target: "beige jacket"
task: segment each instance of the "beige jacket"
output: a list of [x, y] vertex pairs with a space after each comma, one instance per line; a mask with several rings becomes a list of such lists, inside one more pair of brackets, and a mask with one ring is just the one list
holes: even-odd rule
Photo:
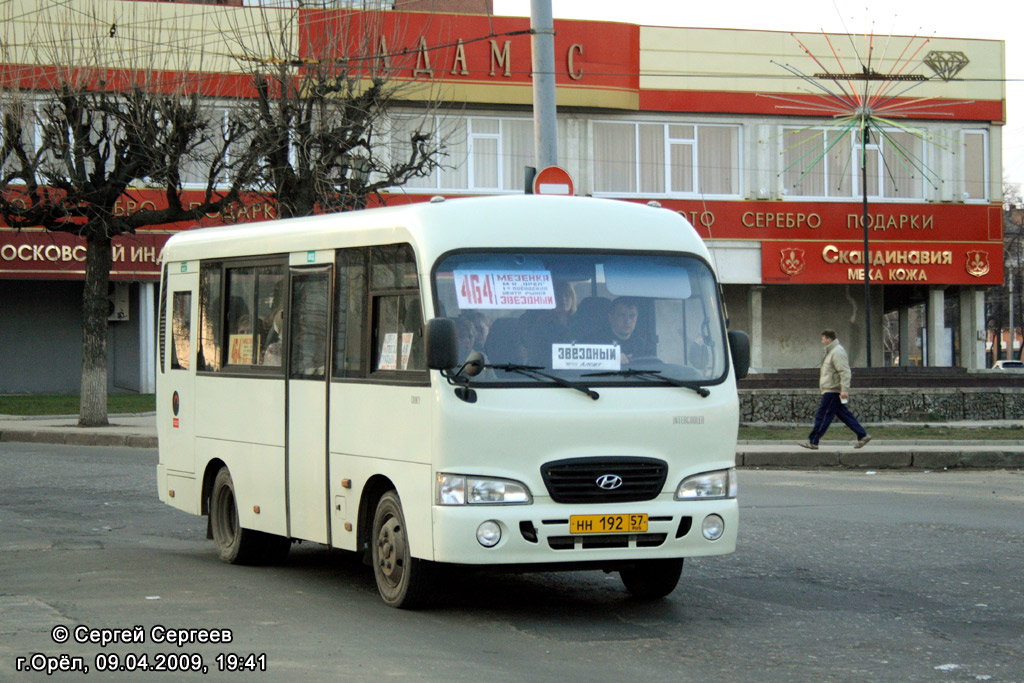
[[830, 392], [842, 393], [849, 391], [851, 379], [851, 371], [847, 353], [837, 339], [826, 346], [821, 367], [819, 386], [822, 394]]

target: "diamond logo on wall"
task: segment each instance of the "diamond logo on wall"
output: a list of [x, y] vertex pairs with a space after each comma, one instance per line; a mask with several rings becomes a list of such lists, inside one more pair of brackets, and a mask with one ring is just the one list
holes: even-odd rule
[[942, 80], [947, 81], [952, 80], [970, 61], [963, 52], [957, 51], [931, 51], [925, 57], [923, 62], [933, 70]]

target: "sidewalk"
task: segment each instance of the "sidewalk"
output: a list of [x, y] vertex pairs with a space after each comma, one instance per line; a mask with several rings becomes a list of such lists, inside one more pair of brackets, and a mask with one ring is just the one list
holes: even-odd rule
[[40, 417], [0, 415], [0, 442], [21, 442], [92, 446], [145, 448], [157, 448], [155, 413], [124, 415], [109, 415], [109, 427], [83, 428], [77, 426], [78, 415]]
[[[901, 441], [876, 439], [862, 449], [854, 449], [851, 440], [824, 440], [817, 451], [804, 449], [789, 441], [740, 441], [735, 452], [737, 466], [752, 468], [809, 468], [842, 467], [865, 469], [883, 469], [906, 468], [932, 470], [950, 468], [1024, 468], [1024, 440], [952, 441], [918, 439]], [[157, 448], [155, 413], [131, 415], [110, 415], [110, 426], [99, 428], [81, 428], [77, 426], [77, 416], [29, 417], [0, 415], [0, 442], [23, 442], [89, 446]], [[977, 423], [944, 423], [948, 426], [967, 426], [981, 428], [988, 426], [1006, 426], [1011, 423], [1001, 422]]]

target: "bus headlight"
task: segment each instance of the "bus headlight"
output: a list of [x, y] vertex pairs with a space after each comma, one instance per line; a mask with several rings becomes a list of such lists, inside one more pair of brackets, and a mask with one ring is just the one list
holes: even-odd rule
[[532, 498], [525, 484], [511, 480], [439, 473], [437, 476], [436, 503], [442, 505], [487, 504], [494, 505], [525, 504], [532, 503]]
[[675, 500], [693, 500], [733, 498], [737, 496], [738, 486], [735, 469], [731, 468], [690, 476], [683, 480], [678, 487], [675, 494]]

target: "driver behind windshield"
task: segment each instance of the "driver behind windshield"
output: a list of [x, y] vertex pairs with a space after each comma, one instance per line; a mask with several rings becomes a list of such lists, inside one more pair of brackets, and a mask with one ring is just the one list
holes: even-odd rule
[[648, 354], [648, 347], [647, 341], [636, 329], [639, 316], [639, 306], [635, 299], [628, 297], [620, 297], [614, 301], [608, 315], [608, 322], [610, 330], [610, 337], [607, 341], [620, 347], [620, 356], [624, 364], [629, 363], [632, 358]]

